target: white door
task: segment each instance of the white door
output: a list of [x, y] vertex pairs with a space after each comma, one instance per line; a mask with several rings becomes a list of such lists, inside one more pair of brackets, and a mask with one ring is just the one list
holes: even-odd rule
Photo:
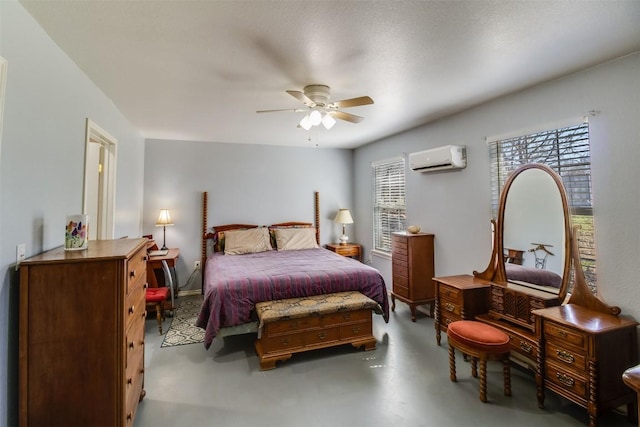
[[86, 119], [86, 139], [84, 189], [84, 197], [83, 201], [84, 213], [89, 214], [89, 240], [96, 240], [113, 239], [114, 228], [115, 165], [117, 140], [102, 129], [89, 119]]

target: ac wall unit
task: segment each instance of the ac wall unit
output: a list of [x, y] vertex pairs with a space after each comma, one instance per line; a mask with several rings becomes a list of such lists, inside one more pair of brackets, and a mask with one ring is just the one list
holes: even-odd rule
[[445, 146], [409, 154], [409, 166], [414, 171], [425, 172], [429, 172], [442, 170], [461, 169], [466, 167], [466, 146], [450, 145]]

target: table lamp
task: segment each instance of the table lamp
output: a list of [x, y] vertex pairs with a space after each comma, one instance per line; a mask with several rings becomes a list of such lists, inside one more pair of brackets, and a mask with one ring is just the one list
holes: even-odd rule
[[348, 238], [346, 234], [346, 224], [352, 224], [353, 220], [351, 215], [348, 209], [339, 209], [335, 218], [334, 221], [336, 223], [342, 224], [342, 235], [340, 238], [340, 244], [347, 244]]
[[155, 226], [163, 226], [163, 245], [161, 250], [167, 250], [166, 241], [166, 226], [171, 226], [173, 225], [170, 214], [168, 209], [161, 209], [158, 219]]

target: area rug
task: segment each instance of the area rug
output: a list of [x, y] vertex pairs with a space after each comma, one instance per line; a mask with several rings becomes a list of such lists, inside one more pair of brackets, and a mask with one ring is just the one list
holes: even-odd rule
[[196, 320], [202, 303], [202, 296], [197, 296], [181, 297], [178, 306], [174, 312], [174, 316], [170, 326], [166, 333], [161, 346], [162, 348], [203, 342], [205, 331], [195, 325]]

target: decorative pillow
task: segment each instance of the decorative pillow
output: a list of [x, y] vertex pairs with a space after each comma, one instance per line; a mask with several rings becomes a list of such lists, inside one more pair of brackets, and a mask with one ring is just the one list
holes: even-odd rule
[[270, 242], [268, 228], [264, 227], [242, 230], [226, 230], [224, 236], [224, 251], [225, 255], [236, 255], [261, 252], [272, 250]]
[[315, 228], [275, 228], [275, 233], [277, 248], [279, 250], [294, 250], [315, 248], [319, 247], [316, 241], [316, 232]]

